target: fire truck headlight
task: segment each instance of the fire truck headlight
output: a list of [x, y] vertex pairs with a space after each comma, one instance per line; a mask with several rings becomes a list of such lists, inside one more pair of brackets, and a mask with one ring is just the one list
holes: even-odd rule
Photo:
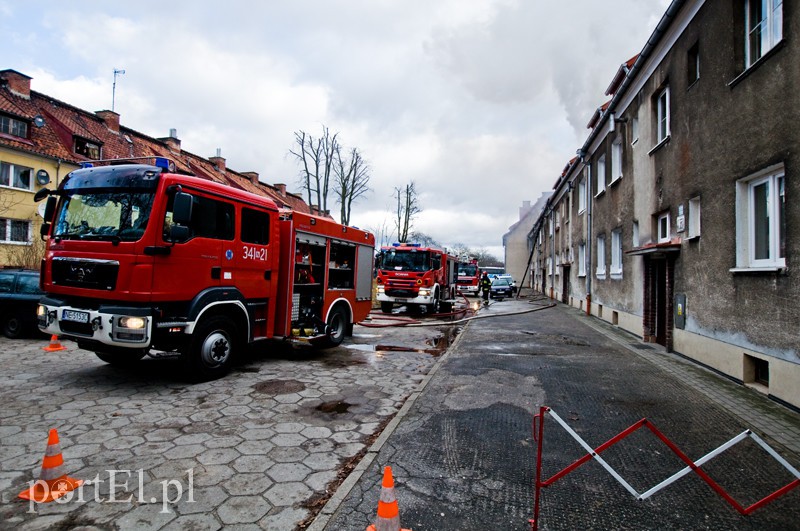
[[385, 290], [383, 285], [379, 285], [378, 284], [377, 289], [378, 294], [383, 294]]
[[430, 296], [430, 290], [426, 288], [420, 288], [419, 291], [419, 296], [426, 297]]
[[141, 317], [120, 317], [119, 321], [119, 325], [121, 328], [136, 329], [143, 329], [146, 324], [146, 320]]

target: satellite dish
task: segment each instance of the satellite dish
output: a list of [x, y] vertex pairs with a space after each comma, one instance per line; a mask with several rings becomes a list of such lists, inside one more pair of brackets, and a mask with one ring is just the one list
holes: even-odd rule
[[43, 169], [41, 169], [37, 172], [36, 176], [37, 182], [38, 184], [43, 186], [49, 184], [50, 180], [50, 179], [49, 175], [47, 171]]
[[33, 120], [36, 127], [41, 127], [45, 125], [45, 121], [43, 117], [40, 115], [36, 115]]

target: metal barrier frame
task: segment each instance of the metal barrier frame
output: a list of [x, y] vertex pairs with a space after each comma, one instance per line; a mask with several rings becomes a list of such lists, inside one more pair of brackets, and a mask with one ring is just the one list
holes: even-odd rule
[[[590, 460], [594, 459], [628, 491], [638, 500], [643, 500], [651, 496], [663, 488], [692, 472], [696, 473], [718, 494], [743, 515], [747, 515], [794, 489], [800, 485], [800, 473], [757, 435], [748, 429], [694, 462], [688, 457], [653, 424], [645, 418], [640, 420], [599, 446], [593, 449], [562, 419], [547, 406], [542, 406], [539, 413], [533, 417], [533, 436], [537, 444], [536, 475], [534, 509], [534, 518], [529, 520], [532, 531], [538, 530], [541, 488], [549, 486]], [[699, 467], [748, 437], [752, 439], [794, 476], [794, 480], [747, 507], [743, 507], [706, 473]], [[614, 470], [599, 454], [643, 427], [646, 427], [680, 458], [687, 466], [643, 493], [639, 493]], [[546, 480], [541, 480], [544, 427], [545, 414], [548, 414], [559, 424], [587, 451], [585, 455]]]

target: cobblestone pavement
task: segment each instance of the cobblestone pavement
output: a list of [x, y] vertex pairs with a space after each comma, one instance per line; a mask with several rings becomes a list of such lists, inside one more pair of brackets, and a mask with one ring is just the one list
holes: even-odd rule
[[[111, 367], [69, 341], [64, 352], [42, 352], [48, 339], [11, 340], [0, 338], [0, 493], [2, 500], [0, 527], [27, 530], [61, 528], [164, 530], [228, 528], [290, 530], [304, 527], [370, 443], [396, 413], [432, 367], [455, 328], [378, 329], [356, 326], [354, 338], [338, 348], [320, 352], [268, 343], [245, 357], [225, 379], [192, 385], [183, 382], [175, 360], [147, 358], [131, 370]], [[64, 472], [87, 483], [61, 502], [33, 505], [16, 497], [39, 475], [50, 429], [57, 429], [64, 460]]]
[[[370, 449], [358, 467], [319, 514], [308, 531], [361, 531], [375, 519], [383, 467], [392, 466], [402, 527], [417, 530], [529, 530], [533, 515], [537, 444], [532, 435], [533, 415], [547, 405], [593, 448], [645, 418], [695, 461], [750, 428], [796, 469], [800, 467], [800, 415], [751, 390], [592, 317], [560, 304], [534, 313], [502, 315], [550, 302], [517, 300], [496, 303], [478, 315], [497, 318], [470, 322], [424, 383], [424, 389], [412, 395], [390, 427]], [[630, 529], [800, 530], [800, 487], [744, 517], [693, 473], [640, 502], [595, 461], [591, 460], [542, 491], [539, 530]], [[749, 438], [702, 466], [740, 505], [748, 506], [796, 478]], [[603, 458], [640, 494], [685, 467], [684, 463], [645, 428], [601, 453]], [[585, 450], [548, 414], [545, 418], [542, 459], [543, 480], [587, 454]]]

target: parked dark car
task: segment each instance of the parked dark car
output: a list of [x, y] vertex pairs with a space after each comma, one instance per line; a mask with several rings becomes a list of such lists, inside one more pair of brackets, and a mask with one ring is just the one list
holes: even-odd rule
[[0, 331], [8, 338], [17, 338], [27, 334], [33, 336], [41, 333], [38, 329], [36, 312], [39, 301], [43, 294], [39, 286], [39, 274], [38, 270], [14, 269], [0, 269]]
[[513, 293], [513, 288], [511, 284], [507, 278], [496, 277], [492, 281], [490, 292], [490, 297], [495, 298], [501, 300], [506, 297], [512, 297]]
[[517, 286], [516, 288], [516, 283], [511, 275], [507, 274], [502, 274], [504, 275], [499, 275], [495, 278], [503, 278], [508, 280], [512, 288], [512, 293], [516, 294]]

